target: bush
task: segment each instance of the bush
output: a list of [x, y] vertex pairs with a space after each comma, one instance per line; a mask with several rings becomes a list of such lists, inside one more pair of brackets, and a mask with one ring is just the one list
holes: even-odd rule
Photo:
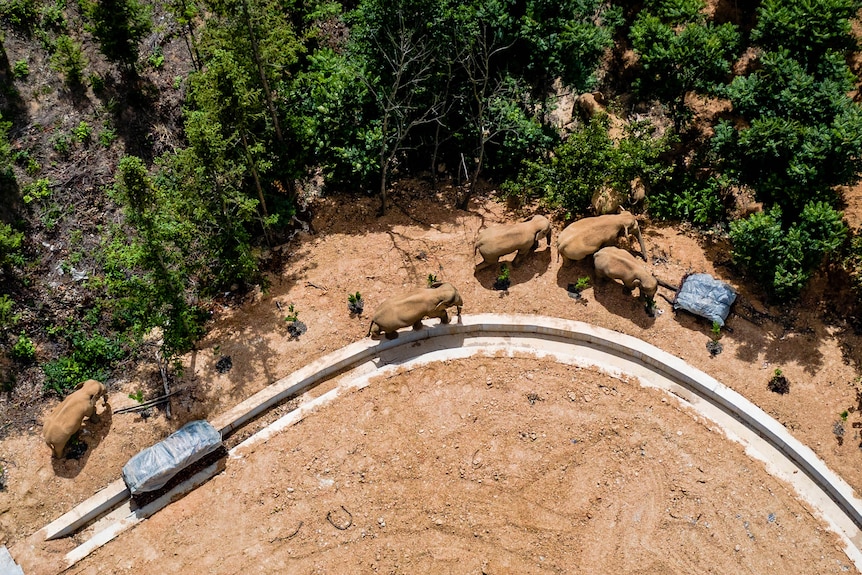
[[704, 22], [705, 18], [699, 11], [694, 13], [695, 2], [653, 2], [659, 15], [654, 15], [647, 9], [641, 12], [633, 24], [630, 33], [632, 45], [644, 70], [633, 86], [641, 95], [651, 95], [671, 105], [678, 128], [685, 118], [684, 99], [686, 92], [693, 91], [710, 94], [718, 92], [717, 86], [724, 83], [728, 78], [740, 47], [740, 34], [733, 24], [714, 25]]
[[847, 229], [842, 220], [844, 215], [823, 202], [810, 202], [803, 210], [798, 223], [782, 228], [781, 210], [777, 207], [731, 223], [730, 232], [733, 259], [777, 300], [784, 301], [795, 298], [804, 287], [813, 272], [822, 262], [823, 258], [842, 244], [847, 234]]
[[67, 35], [61, 35], [57, 39], [54, 53], [51, 58], [51, 68], [60, 73], [65, 77], [65, 82], [71, 86], [78, 86], [82, 83], [83, 73], [88, 63], [87, 59], [84, 55], [80, 44]]
[[849, 51], [855, 49], [855, 42], [851, 33], [850, 20], [855, 17], [860, 5], [859, 0], [764, 0], [758, 9], [757, 23], [751, 34], [751, 41], [769, 50], [786, 48], [802, 61], [816, 63], [827, 50]]
[[10, 224], [0, 223], [0, 266], [11, 264], [19, 265], [23, 264], [23, 258], [21, 250], [24, 234], [15, 230]]
[[12, 357], [20, 361], [28, 362], [35, 359], [36, 348], [31, 339], [22, 331], [12, 348], [11, 353]]
[[13, 77], [17, 79], [21, 79], [26, 78], [29, 74], [29, 67], [27, 61], [22, 59], [15, 62], [12, 69], [12, 73]]
[[5, 19], [14, 26], [23, 29], [32, 29], [38, 20], [38, 12], [35, 0], [7, 0], [0, 4], [0, 18]]
[[671, 179], [659, 186], [654, 186], [650, 194], [648, 208], [650, 215], [659, 219], [687, 221], [699, 226], [708, 227], [722, 220], [724, 215], [724, 205], [722, 199], [726, 186], [721, 180], [711, 177], [702, 181], [690, 174], [686, 173]]
[[4, 329], [16, 323], [17, 317], [12, 312], [15, 302], [6, 294], [0, 294], [0, 329]]
[[616, 146], [608, 134], [609, 119], [605, 116], [595, 118], [575, 131], [543, 161], [526, 161], [517, 179], [505, 182], [502, 187], [504, 194], [525, 199], [539, 199], [547, 208], [564, 210], [566, 219], [588, 212], [593, 193], [604, 186], [612, 187], [626, 197], [632, 180], [640, 175], [647, 184], [663, 179], [669, 168], [661, 163], [660, 155], [668, 149], [671, 136], [653, 138], [654, 128], [647, 122], [637, 122], [629, 125], [624, 138]]
[[66, 355], [44, 365], [43, 370], [45, 374], [45, 388], [63, 395], [81, 381], [88, 379], [103, 381], [109, 376], [111, 369], [124, 354], [124, 350], [120, 341], [114, 338], [108, 338], [97, 333], [89, 337], [77, 330], [70, 335], [71, 352]]

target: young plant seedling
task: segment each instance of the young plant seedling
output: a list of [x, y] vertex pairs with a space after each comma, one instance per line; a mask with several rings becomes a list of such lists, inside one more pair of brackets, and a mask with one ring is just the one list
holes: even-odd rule
[[292, 339], [293, 338], [297, 338], [307, 330], [307, 326], [302, 322], [298, 320], [298, 310], [295, 309], [294, 304], [290, 304], [288, 307], [288, 315], [284, 318], [287, 323], [288, 321], [288, 331]]
[[364, 301], [359, 291], [356, 292], [348, 295], [348, 308], [351, 314], [361, 315], [364, 309]]
[[143, 391], [139, 389], [136, 392], [128, 394], [128, 397], [133, 400], [139, 402], [137, 403], [142, 403], [143, 401], [143, 395], [144, 397]]
[[434, 286], [434, 284], [438, 283], [438, 279], [435, 273], [429, 273], [427, 277], [427, 284], [429, 288]]
[[495, 290], [507, 291], [510, 285], [510, 272], [508, 266], [502, 263], [500, 273], [496, 279], [493, 286]]
[[721, 325], [716, 320], [712, 322], [711, 332], [713, 340], [718, 341], [721, 337]]
[[771, 379], [768, 381], [768, 388], [775, 393], [784, 394], [789, 393], [789, 382], [783, 374], [781, 369], [776, 368]]

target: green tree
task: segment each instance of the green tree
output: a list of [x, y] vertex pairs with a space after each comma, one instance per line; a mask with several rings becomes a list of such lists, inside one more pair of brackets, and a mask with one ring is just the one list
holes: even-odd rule
[[828, 51], [846, 52], [856, 50], [856, 43], [851, 32], [850, 20], [855, 18], [862, 5], [861, 0], [763, 0], [758, 9], [756, 26], [751, 33], [751, 41], [769, 51], [786, 50], [795, 58], [802, 62], [816, 67]]
[[781, 209], [777, 207], [731, 223], [730, 232], [733, 259], [776, 300], [785, 301], [795, 298], [804, 287], [815, 269], [822, 263], [824, 257], [835, 251], [844, 241], [848, 232], [842, 221], [843, 215], [823, 202], [810, 202], [802, 211], [798, 223], [783, 226]]
[[132, 70], [138, 56], [138, 43], [152, 30], [151, 7], [137, 0], [82, 0], [85, 12], [89, 21], [86, 27], [98, 41], [101, 52], [111, 61], [121, 64], [128, 70]]
[[64, 75], [65, 81], [69, 86], [76, 87], [81, 85], [84, 70], [88, 63], [86, 58], [83, 54], [82, 48], [80, 44], [69, 36], [64, 34], [57, 38], [55, 46], [55, 50], [51, 58], [51, 68]]
[[717, 126], [712, 144], [719, 169], [740, 183], [754, 188], [758, 201], [781, 206], [784, 217], [791, 222], [795, 221], [807, 202], [813, 199], [827, 201], [834, 197], [833, 187], [855, 183], [862, 168], [862, 110], [846, 94], [852, 87], [852, 76], [838, 54], [829, 52], [814, 74], [809, 73], [786, 50], [763, 54], [760, 69], [745, 77], [735, 78], [726, 91], [735, 108], [749, 124], [739, 127], [725, 121]]
[[[633, 48], [638, 53], [643, 72], [633, 86], [642, 95], [650, 95], [670, 104], [676, 126], [680, 128], [688, 116], [685, 104], [685, 95], [692, 91], [705, 94], [717, 94], [717, 88], [729, 78], [732, 64], [738, 54], [740, 46], [740, 35], [735, 26], [729, 23], [717, 25], [707, 21], [701, 12], [692, 13], [691, 9], [670, 10], [669, 5], [679, 2], [653, 2], [661, 16], [655, 15], [646, 10], [640, 13], [631, 28], [630, 35]], [[683, 18], [693, 18], [687, 22]]]

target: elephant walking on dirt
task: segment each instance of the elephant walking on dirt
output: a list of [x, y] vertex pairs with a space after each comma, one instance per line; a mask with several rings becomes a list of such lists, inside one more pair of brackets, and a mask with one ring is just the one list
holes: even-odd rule
[[437, 282], [429, 288], [418, 288], [406, 293], [391, 297], [381, 303], [375, 311], [371, 321], [367, 335], [376, 337], [383, 333], [390, 339], [397, 337], [397, 330], [412, 325], [414, 329], [422, 329], [422, 318], [440, 318], [442, 324], [450, 323], [447, 308], [455, 306], [457, 311], [457, 316], [460, 317], [463, 304], [462, 298], [456, 288], [449, 283]]
[[648, 304], [653, 301], [658, 287], [658, 280], [644, 267], [643, 263], [638, 260], [629, 252], [620, 248], [610, 246], [601, 249], [594, 254], [594, 265], [597, 278], [606, 278], [613, 281], [621, 280], [627, 290], [639, 289], [640, 297]]
[[497, 263], [500, 257], [517, 250], [517, 254], [511, 264], [517, 267], [530, 251], [538, 247], [539, 240], [545, 237], [549, 246], [551, 239], [551, 225], [548, 219], [540, 215], [536, 215], [529, 219], [515, 224], [495, 226], [484, 229], [478, 233], [474, 248], [474, 254], [479, 253], [484, 260], [475, 266], [475, 272], [484, 269]]
[[630, 231], [639, 242], [642, 254], [645, 260], [649, 261], [647, 250], [637, 221], [634, 215], [626, 210], [620, 213], [583, 218], [569, 225], [558, 235], [556, 244], [559, 258], [563, 259], [563, 267], [571, 261], [577, 261], [595, 253], [603, 247], [616, 243], [619, 236], [624, 235], [627, 239]]
[[99, 418], [96, 412], [96, 403], [100, 397], [103, 401], [103, 405], [107, 405], [106, 387], [101, 383], [91, 379], [80, 383], [76, 386], [75, 391], [66, 397], [45, 419], [42, 434], [46, 444], [50, 447], [55, 458], [61, 458], [69, 439], [81, 429], [84, 418], [89, 418], [90, 422], [97, 423]]

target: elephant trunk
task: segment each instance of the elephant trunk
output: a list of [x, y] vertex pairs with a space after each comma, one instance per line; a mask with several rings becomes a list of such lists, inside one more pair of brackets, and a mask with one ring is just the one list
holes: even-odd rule
[[633, 232], [639, 242], [642, 254], [646, 262], [650, 263], [650, 260], [645, 243], [640, 230], [638, 226], [633, 228]]

